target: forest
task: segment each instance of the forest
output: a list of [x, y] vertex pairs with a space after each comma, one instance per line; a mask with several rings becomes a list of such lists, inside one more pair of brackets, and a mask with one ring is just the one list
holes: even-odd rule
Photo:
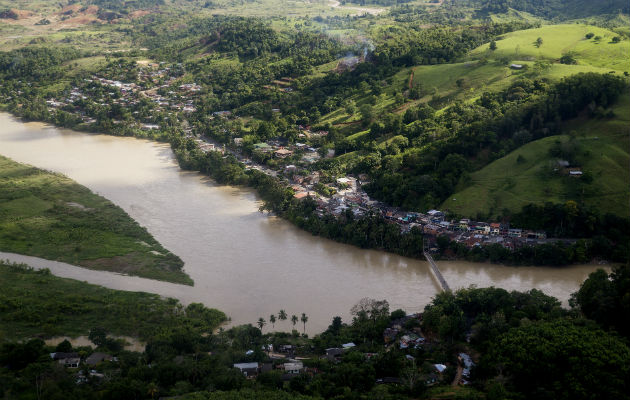
[[[351, 309], [351, 322], [334, 316], [327, 330], [310, 338], [294, 329], [292, 333], [283, 332], [279, 321], [276, 330], [263, 323], [216, 329], [226, 316], [196, 303], [183, 308], [177, 301], [140, 293], [117, 292], [50, 275], [46, 270], [34, 271], [21, 265], [0, 265], [3, 306], [0, 315], [5, 323], [0, 338], [0, 393], [4, 398], [137, 399], [177, 396], [186, 399], [302, 399], [435, 398], [450, 390], [453, 399], [551, 398], [557, 399], [628, 398], [630, 351], [628, 347], [628, 322], [617, 316], [628, 312], [627, 298], [630, 288], [630, 269], [627, 265], [608, 272], [602, 270], [592, 273], [572, 297], [570, 309], [562, 308], [558, 300], [535, 289], [527, 292], [511, 292], [498, 288], [469, 288], [437, 295], [421, 314], [408, 315], [402, 310], [390, 310], [387, 300], [363, 299]], [[45, 335], [79, 333], [89, 336], [90, 346], [74, 346], [66, 340], [53, 347], [34, 335], [43, 309], [49, 319]], [[75, 354], [83, 361], [96, 354], [114, 355], [112, 359], [73, 369], [51, 359], [50, 353]], [[285, 359], [267, 350], [272, 347], [277, 352], [288, 346], [304, 368], [296, 375], [282, 374]], [[130, 351], [114, 334], [138, 335], [146, 344], [144, 352]], [[234, 366], [242, 364], [269, 365], [270, 369], [247, 378]], [[24, 289], [38, 290], [41, 296], [29, 298], [23, 308], [19, 306]], [[464, 367], [468, 369], [464, 386], [451, 386]], [[350, 342], [352, 347], [331, 358], [325, 354]], [[408, 338], [416, 338], [417, 345], [407, 346]], [[433, 365], [445, 366], [438, 373]]]

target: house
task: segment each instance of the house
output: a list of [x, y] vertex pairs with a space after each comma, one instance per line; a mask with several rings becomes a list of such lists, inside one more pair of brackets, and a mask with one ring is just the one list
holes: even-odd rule
[[383, 337], [386, 344], [394, 341], [399, 332], [399, 329], [391, 328], [386, 328], [383, 333]]
[[484, 235], [489, 235], [491, 232], [491, 228], [488, 224], [484, 223], [477, 223], [474, 229], [474, 233]]
[[86, 359], [86, 363], [91, 366], [95, 365], [103, 361], [113, 361], [114, 359], [111, 355], [104, 353], [99, 352], [95, 352]]
[[508, 230], [508, 236], [511, 237], [515, 237], [520, 238], [523, 230], [515, 228], [511, 228], [509, 229]]
[[53, 352], [55, 353], [50, 353], [51, 360], [52, 359], [56, 361], [60, 360], [64, 360], [68, 358], [75, 358], [79, 357], [78, 353], [74, 352], [68, 352], [70, 353], [62, 352]]
[[490, 234], [496, 236], [500, 235], [501, 229], [501, 224], [499, 223], [491, 223], [490, 226]]
[[325, 350], [326, 352], [326, 357], [331, 361], [336, 361], [340, 360], [340, 359], [343, 354], [343, 349], [341, 348], [329, 348]]
[[242, 146], [243, 142], [243, 138], [241, 137], [237, 137], [239, 138], [234, 138], [233, 140], [234, 144], [238, 146]]
[[280, 148], [274, 152], [275, 156], [282, 159], [286, 158], [292, 155], [293, 153], [293, 151], [284, 148]]
[[350, 349], [356, 346], [353, 342], [348, 342], [350, 343], [342, 344], [342, 347], [345, 351], [346, 350]]
[[519, 70], [523, 69], [523, 65], [521, 64], [511, 64], [510, 67], [512, 69]]
[[431, 210], [426, 213], [428, 214], [430, 218], [436, 222], [441, 220], [445, 217], [444, 213], [438, 210]]
[[447, 366], [443, 364], [433, 364], [434, 368], [440, 373], [443, 373], [447, 368]]
[[298, 374], [302, 371], [304, 367], [302, 362], [296, 361], [297, 362], [292, 362], [284, 363], [283, 366], [285, 373], [290, 374]]
[[278, 348], [278, 352], [283, 353], [290, 353], [294, 352], [295, 348], [295, 346], [291, 345], [280, 345]]
[[249, 363], [237, 363], [233, 364], [233, 368], [238, 368], [243, 374], [244, 376], [248, 378], [252, 378], [258, 375], [259, 369], [259, 364], [256, 362], [251, 362]]
[[303, 192], [297, 192], [294, 194], [294, 198], [300, 200], [304, 199], [310, 195], [310, 192], [306, 192], [302, 191]]
[[59, 360], [59, 363], [64, 365], [64, 367], [69, 368], [78, 368], [80, 364], [80, 358], [76, 357], [78, 358], [68, 358], [61, 360]]
[[583, 174], [583, 172], [578, 168], [570, 168], [569, 170], [568, 168], [569, 174], [569, 176], [577, 178], [580, 178]]

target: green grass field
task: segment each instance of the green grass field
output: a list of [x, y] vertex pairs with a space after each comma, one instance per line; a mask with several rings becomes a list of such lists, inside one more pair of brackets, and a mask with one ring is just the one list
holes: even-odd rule
[[[396, 108], [397, 112], [402, 112], [409, 106], [419, 103], [433, 102], [439, 107], [443, 107], [456, 100], [469, 101], [474, 100], [486, 91], [492, 92], [504, 89], [519, 78], [545, 78], [556, 80], [572, 75], [584, 72], [608, 73], [614, 71], [617, 75], [630, 70], [630, 41], [624, 40], [617, 44], [610, 43], [612, 37], [617, 36], [615, 32], [598, 27], [581, 24], [567, 25], [569, 24], [544, 26], [540, 28], [514, 32], [497, 41], [498, 50], [490, 51], [487, 43], [475, 49], [461, 62], [435, 65], [420, 65], [403, 69], [393, 76], [391, 84], [384, 88], [374, 105], [374, 114], [391, 110], [394, 104], [394, 93], [406, 89], [413, 70], [413, 84], [421, 86], [423, 97], [414, 101], [407, 101], [405, 106]], [[360, 114], [349, 115], [341, 108], [321, 117], [323, 123], [339, 124], [360, 121]], [[566, 65], [558, 62], [559, 58], [568, 51], [574, 52], [578, 65]], [[368, 90], [365, 94], [358, 94], [352, 97], [358, 106], [365, 103], [371, 96]], [[536, 71], [535, 64], [536, 60], [545, 60], [551, 63], [548, 69]], [[314, 76], [319, 76], [335, 67], [332, 63], [320, 67]], [[587, 40], [584, 36], [590, 32], [603, 38], [599, 41]], [[509, 63], [518, 63], [526, 66], [525, 70], [514, 70], [509, 67]], [[537, 49], [533, 44], [539, 36], [543, 39], [543, 44]]]
[[104, 328], [109, 334], [130, 336], [146, 340], [156, 334], [160, 327], [172, 328], [189, 322], [202, 332], [210, 332], [226, 319], [225, 314], [215, 309], [196, 308], [196, 313], [181, 313], [181, 303], [173, 299], [163, 299], [159, 295], [139, 292], [116, 291], [74, 280], [56, 277], [46, 271], [34, 271], [22, 266], [10, 265], [0, 261], [0, 343], [10, 340], [19, 340], [29, 337], [77, 336], [87, 335], [92, 328], [99, 327]]
[[[470, 181], [461, 184], [458, 191], [441, 205], [442, 209], [447, 209], [461, 215], [473, 217], [480, 213], [492, 216], [500, 215], [506, 209], [513, 212], [518, 211], [527, 203], [561, 202], [575, 200], [604, 213], [611, 213], [626, 217], [630, 216], [629, 202], [630, 194], [630, 95], [624, 95], [614, 108], [615, 117], [608, 119], [590, 119], [580, 118], [567, 122], [563, 131], [568, 134], [544, 138], [527, 144], [480, 170], [470, 175]], [[577, 179], [562, 175], [544, 173], [556, 159], [549, 155], [549, 151], [556, 141], [569, 141], [569, 134], [574, 137], [586, 153], [583, 157], [582, 170], [593, 178], [592, 183], [584, 184]]]
[[[469, 53], [472, 58], [486, 57], [495, 59], [503, 57], [509, 58], [512, 62], [525, 61], [531, 61], [542, 59], [556, 61], [565, 53], [574, 51], [578, 65], [586, 65], [619, 72], [630, 71], [630, 43], [627, 39], [617, 43], [611, 43], [612, 38], [619, 35], [607, 29], [581, 24], [563, 24], [559, 25], [549, 25], [539, 28], [513, 32], [505, 35], [503, 39], [496, 41], [497, 47], [496, 51], [491, 51], [486, 43]], [[600, 36], [602, 40], [588, 39], [584, 36], [588, 33], [592, 33], [596, 36]], [[539, 37], [544, 41], [540, 47], [535, 47], [535, 42]]]
[[66, 262], [88, 268], [118, 272], [150, 278], [192, 285], [192, 280], [182, 271], [183, 261], [165, 249], [143, 228], [134, 221], [121, 209], [106, 199], [93, 193], [86, 188], [63, 176], [43, 171], [0, 156], [0, 250]]

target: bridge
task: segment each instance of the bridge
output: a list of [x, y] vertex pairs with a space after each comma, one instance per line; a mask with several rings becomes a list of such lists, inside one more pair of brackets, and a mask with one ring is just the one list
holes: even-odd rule
[[431, 270], [434, 276], [440, 285], [442, 290], [446, 292], [452, 292], [448, 284], [443, 276], [440, 271], [436, 263], [430, 253], [426, 250], [424, 250], [423, 254], [431, 266]]

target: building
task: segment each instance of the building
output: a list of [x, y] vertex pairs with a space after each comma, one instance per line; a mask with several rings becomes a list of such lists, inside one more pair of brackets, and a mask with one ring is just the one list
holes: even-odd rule
[[298, 361], [294, 362], [292, 362], [284, 363], [283, 366], [285, 373], [290, 374], [299, 374], [304, 368], [303, 363]]
[[91, 366], [93, 366], [103, 361], [113, 361], [114, 359], [111, 355], [104, 353], [99, 352], [95, 352], [86, 359], [86, 363]]
[[251, 362], [249, 363], [237, 363], [233, 364], [233, 368], [238, 368], [243, 374], [244, 376], [248, 378], [252, 378], [258, 375], [259, 369], [259, 364], [256, 362]]
[[280, 148], [274, 152], [275, 156], [282, 159], [289, 157], [293, 154], [293, 151], [284, 148]]

